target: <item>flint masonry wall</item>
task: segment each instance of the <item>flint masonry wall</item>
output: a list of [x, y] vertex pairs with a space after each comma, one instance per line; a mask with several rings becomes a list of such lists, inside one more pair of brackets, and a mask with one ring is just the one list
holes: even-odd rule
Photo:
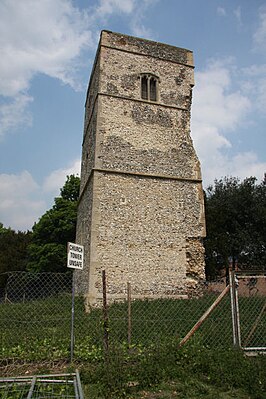
[[[95, 305], [102, 297], [101, 271], [106, 270], [109, 299], [117, 299], [124, 296], [127, 282], [131, 282], [133, 297], [186, 296], [195, 290], [204, 278], [204, 254], [202, 239], [205, 233], [204, 209], [200, 167], [190, 135], [190, 115], [193, 81], [193, 54], [187, 50], [103, 30], [90, 82], [86, 102], [82, 159], [81, 183], [76, 242], [85, 245], [85, 269], [76, 275], [76, 284], [78, 292], [85, 294], [90, 305]], [[149, 101], [141, 99], [141, 76], [144, 72], [157, 76], [158, 101]]]

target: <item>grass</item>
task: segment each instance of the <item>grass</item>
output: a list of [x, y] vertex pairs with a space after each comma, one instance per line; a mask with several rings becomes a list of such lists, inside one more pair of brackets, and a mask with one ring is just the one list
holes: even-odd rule
[[121, 355], [120, 359], [117, 354], [112, 356], [108, 365], [101, 369], [97, 367], [93, 369], [89, 366], [83, 365], [81, 372], [85, 393], [90, 399], [117, 398], [185, 398], [243, 398], [266, 399], [266, 357], [248, 358], [244, 357], [242, 351], [228, 350], [212, 350], [201, 347], [195, 341], [178, 351], [176, 345], [170, 344], [166, 347], [157, 349], [135, 362], [132, 358], [128, 362]]
[[[232, 341], [231, 312], [229, 296], [225, 297], [195, 335], [182, 349], [178, 349], [178, 342], [191, 328], [215, 299], [214, 295], [206, 295], [199, 299], [175, 300], [132, 301], [132, 310], [131, 346], [128, 346], [128, 334], [127, 303], [115, 303], [108, 308], [109, 320], [108, 328], [109, 342], [109, 353], [104, 352], [103, 339], [103, 317], [101, 309], [95, 309], [88, 314], [84, 312], [83, 300], [76, 297], [75, 310], [75, 366], [80, 368], [84, 389], [90, 399], [103, 398], [169, 398], [244, 398], [266, 399], [266, 358], [246, 359], [241, 352], [231, 351]], [[0, 304], [0, 364], [10, 363], [55, 361], [69, 359], [70, 351], [71, 295], [59, 294], [53, 297], [25, 302], [5, 303]], [[241, 327], [245, 338], [250, 331], [265, 301], [261, 296], [253, 298], [240, 298]], [[266, 313], [259, 320], [250, 342], [260, 342], [266, 335]]]

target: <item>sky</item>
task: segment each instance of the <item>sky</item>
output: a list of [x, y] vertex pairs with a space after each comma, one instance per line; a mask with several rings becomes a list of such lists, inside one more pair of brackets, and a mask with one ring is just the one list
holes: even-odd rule
[[30, 230], [34, 224], [50, 208], [69, 174], [79, 174], [81, 157], [85, 100], [88, 82], [101, 30], [107, 30], [145, 38], [192, 50], [194, 54], [195, 70], [195, 85], [193, 92], [191, 134], [201, 164], [204, 188], [226, 175], [243, 178], [254, 176], [261, 182], [266, 170], [266, 0], [22, 0], [0, 0], [0, 221], [6, 227], [22, 231]]

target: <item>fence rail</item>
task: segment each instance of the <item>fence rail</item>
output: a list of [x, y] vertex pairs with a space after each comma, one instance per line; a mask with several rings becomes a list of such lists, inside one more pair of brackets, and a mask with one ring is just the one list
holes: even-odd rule
[[75, 373], [67, 374], [42, 375], [7, 378], [0, 378], [0, 398], [22, 398], [33, 399], [52, 398], [79, 399], [83, 399], [83, 395], [79, 373], [77, 370]]

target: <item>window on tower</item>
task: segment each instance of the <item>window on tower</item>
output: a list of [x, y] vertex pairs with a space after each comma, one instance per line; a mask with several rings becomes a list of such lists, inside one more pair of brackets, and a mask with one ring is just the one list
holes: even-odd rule
[[141, 81], [141, 98], [147, 100], [148, 100], [148, 78], [146, 76], [142, 76]]
[[141, 77], [141, 98], [144, 100], [153, 101], [157, 101], [158, 99], [158, 85], [159, 79], [155, 75], [147, 74], [142, 74]]

